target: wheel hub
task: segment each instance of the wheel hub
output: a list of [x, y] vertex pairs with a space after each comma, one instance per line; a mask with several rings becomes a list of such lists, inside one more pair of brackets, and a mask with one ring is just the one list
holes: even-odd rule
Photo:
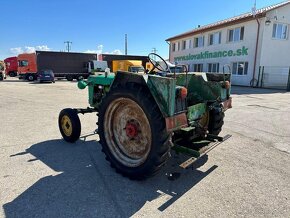
[[134, 139], [138, 134], [138, 128], [136, 124], [129, 122], [125, 125], [127, 126], [125, 128], [126, 134], [129, 138]]
[[68, 136], [70, 136], [72, 133], [72, 125], [71, 121], [69, 117], [65, 115], [65, 116], [62, 117], [61, 122], [61, 126], [65, 135]]
[[104, 121], [105, 132], [104, 131], [107, 144], [114, 157], [123, 164], [129, 167], [135, 167], [140, 165], [145, 162], [151, 148], [152, 138], [150, 125], [146, 115], [140, 106], [134, 101], [128, 98], [118, 98], [109, 104], [106, 110]]

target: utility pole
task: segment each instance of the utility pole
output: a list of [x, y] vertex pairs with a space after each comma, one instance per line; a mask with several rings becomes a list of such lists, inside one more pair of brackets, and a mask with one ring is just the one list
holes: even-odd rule
[[72, 42], [68, 41], [65, 41], [64, 44], [66, 44], [66, 48], [67, 52], [70, 52], [71, 48], [71, 46]]
[[125, 55], [127, 55], [127, 45], [128, 47], [127, 42], [127, 34], [125, 34]]
[[158, 50], [154, 47], [153, 49], [152, 47], [152, 52], [155, 53], [157, 53]]
[[[157, 53], [158, 50], [154, 47], [153, 49], [152, 47], [152, 53]], [[155, 61], [155, 54], [153, 57]]]

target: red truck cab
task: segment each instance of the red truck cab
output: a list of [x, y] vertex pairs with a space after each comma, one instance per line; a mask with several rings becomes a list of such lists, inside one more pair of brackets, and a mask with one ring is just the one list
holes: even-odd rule
[[22, 79], [26, 79], [30, 81], [32, 81], [36, 79], [37, 77], [37, 71], [36, 54], [34, 53], [30, 53], [32, 54], [22, 54], [18, 55], [18, 70], [19, 78]]
[[18, 66], [17, 57], [8, 57], [10, 58], [6, 58], [4, 61], [6, 69], [5, 71], [6, 75], [10, 75], [8, 76], [13, 77], [17, 76]]

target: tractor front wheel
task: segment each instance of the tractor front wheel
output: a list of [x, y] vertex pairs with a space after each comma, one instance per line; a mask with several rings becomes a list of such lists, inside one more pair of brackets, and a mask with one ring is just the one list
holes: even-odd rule
[[169, 135], [166, 130], [165, 121], [156, 103], [147, 89], [138, 86], [136, 87], [128, 87], [111, 90], [102, 102], [99, 113], [99, 130], [100, 142], [107, 159], [116, 170], [119, 173], [132, 179], [144, 179], [155, 174], [165, 163], [169, 156]]
[[65, 141], [72, 143], [78, 140], [80, 136], [81, 130], [81, 124], [76, 110], [69, 108], [65, 108], [67, 109], [64, 109], [60, 112], [58, 121], [59, 127], [59, 129]]

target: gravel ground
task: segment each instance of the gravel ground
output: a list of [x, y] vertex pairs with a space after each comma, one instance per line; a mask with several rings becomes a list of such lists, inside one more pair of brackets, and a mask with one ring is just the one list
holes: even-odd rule
[[[73, 144], [68, 144], [61, 139], [57, 122], [59, 110], [68, 107], [87, 107], [87, 90], [77, 90], [75, 82], [58, 81], [54, 84], [40, 84], [23, 82], [10, 78], [0, 84], [0, 118], [1, 122], [0, 139], [0, 199], [1, 207], [0, 216], [5, 217], [126, 217], [130, 216], [159, 217], [290, 217], [290, 93], [271, 90], [233, 87], [233, 109], [227, 111], [222, 135], [231, 134], [230, 138], [194, 164], [192, 168], [184, 170], [177, 166], [184, 158], [174, 155], [158, 175], [145, 181], [132, 181], [115, 173], [106, 161], [98, 143], [98, 135], [90, 136]], [[96, 127], [97, 117], [93, 114], [81, 116], [83, 136], [92, 133]], [[173, 182], [166, 176], [172, 172], [179, 176]]]

